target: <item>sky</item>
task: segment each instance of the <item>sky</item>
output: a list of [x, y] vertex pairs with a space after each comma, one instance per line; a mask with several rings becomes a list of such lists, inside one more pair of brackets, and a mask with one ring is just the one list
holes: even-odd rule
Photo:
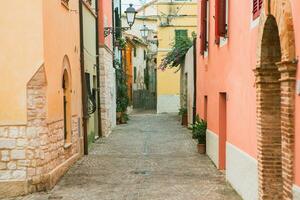
[[121, 0], [122, 4], [122, 10], [126, 10], [127, 6], [128, 8], [130, 3], [134, 4], [134, 6], [136, 9], [140, 7], [142, 4], [143, 6], [143, 2], [148, 2], [151, 0]]

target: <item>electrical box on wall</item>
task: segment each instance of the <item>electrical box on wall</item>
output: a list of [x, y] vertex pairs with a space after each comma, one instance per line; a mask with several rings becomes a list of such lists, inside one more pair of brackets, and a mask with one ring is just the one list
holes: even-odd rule
[[300, 80], [297, 80], [296, 92], [298, 96], [299, 95], [300, 97]]

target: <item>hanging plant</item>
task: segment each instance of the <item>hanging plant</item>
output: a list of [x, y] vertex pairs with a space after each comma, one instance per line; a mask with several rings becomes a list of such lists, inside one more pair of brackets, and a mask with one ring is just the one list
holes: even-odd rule
[[194, 32], [192, 35], [192, 38], [186, 37], [188, 36], [183, 36], [177, 39], [176, 42], [174, 42], [172, 46], [172, 50], [163, 58], [161, 63], [159, 67], [159, 69], [163, 70], [163, 71], [167, 68], [178, 68], [178, 72], [179, 71], [185, 59], [185, 56], [188, 51], [193, 45], [193, 40], [196, 36]]
[[126, 46], [126, 40], [124, 38], [121, 38], [117, 39], [115, 44], [116, 44], [117, 47], [118, 45], [119, 49], [124, 49]]

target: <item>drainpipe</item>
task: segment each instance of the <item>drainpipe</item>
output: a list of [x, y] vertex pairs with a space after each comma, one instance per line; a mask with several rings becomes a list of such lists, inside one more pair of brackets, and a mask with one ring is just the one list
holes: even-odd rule
[[103, 136], [102, 130], [102, 126], [101, 107], [101, 102], [100, 95], [101, 91], [100, 84], [100, 65], [99, 58], [100, 60], [99, 49], [99, 27], [100, 19], [99, 15], [101, 15], [101, 17], [103, 17], [103, 13], [99, 11], [99, 5], [98, 0], [95, 1], [96, 11], [96, 21], [95, 25], [96, 31], [96, 66], [97, 84], [97, 106], [98, 124], [98, 136], [101, 137]]
[[86, 83], [85, 78], [84, 59], [84, 51], [83, 32], [83, 14], [82, 10], [83, 10], [82, 6], [82, 2], [83, 1], [79, 0], [79, 12], [80, 32], [80, 65], [81, 75], [82, 103], [83, 124], [83, 128], [84, 148], [84, 155], [88, 155], [88, 143], [87, 124], [88, 119], [87, 104], [87, 98]]
[[196, 121], [196, 117], [197, 113], [196, 111], [197, 105], [197, 49], [196, 47], [197, 41], [196, 37], [193, 42], [193, 56], [194, 60], [193, 58], [194, 63], [193, 61], [194, 69], [194, 92], [193, 113], [193, 123], [194, 125]]

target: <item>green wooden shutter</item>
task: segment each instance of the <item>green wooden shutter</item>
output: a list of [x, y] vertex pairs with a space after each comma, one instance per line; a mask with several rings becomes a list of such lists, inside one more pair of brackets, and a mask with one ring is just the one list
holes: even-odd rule
[[177, 43], [180, 39], [184, 37], [188, 37], [188, 33], [187, 30], [175, 30], [175, 42]]

